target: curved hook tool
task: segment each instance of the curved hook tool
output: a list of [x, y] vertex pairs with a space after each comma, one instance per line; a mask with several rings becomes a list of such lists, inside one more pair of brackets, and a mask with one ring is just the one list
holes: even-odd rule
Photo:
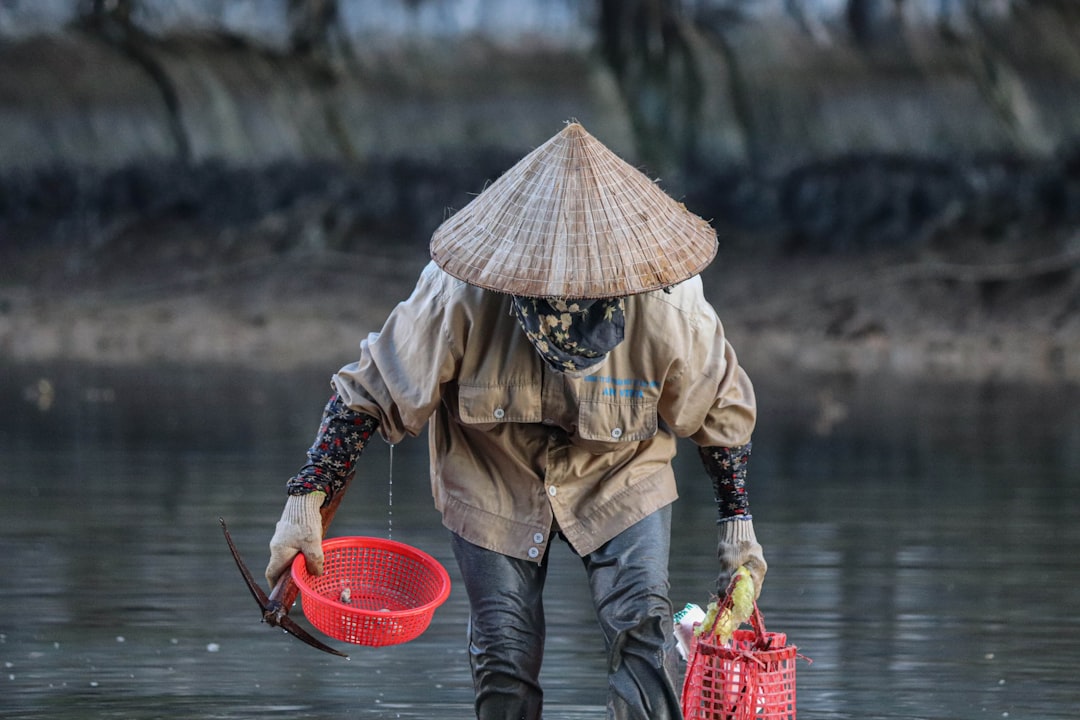
[[[347, 655], [327, 645], [311, 635], [294, 621], [288, 614], [298, 590], [289, 573], [286, 569], [268, 597], [262, 588], [255, 580], [243, 561], [229, 533], [224, 519], [218, 517], [232, 555], [242, 575], [249, 590], [262, 611], [262, 621], [274, 627], [278, 627], [314, 648], [338, 656], [348, 658]], [[324, 514], [324, 528], [329, 523]]]

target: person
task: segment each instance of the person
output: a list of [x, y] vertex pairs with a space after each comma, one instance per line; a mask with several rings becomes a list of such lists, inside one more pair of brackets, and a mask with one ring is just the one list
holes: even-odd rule
[[546, 633], [542, 600], [550, 545], [564, 541], [582, 560], [607, 650], [608, 718], [681, 718], [672, 606], [667, 594], [671, 506], [678, 496], [672, 465], [678, 437], [696, 443], [718, 504], [718, 588], [725, 588], [737, 567], [747, 566], [759, 594], [767, 566], [754, 531], [745, 489], [756, 411], [754, 391], [703, 291], [699, 274], [716, 256], [715, 230], [572, 121], [440, 225], [430, 241], [431, 258], [411, 295], [390, 313], [381, 330], [361, 342], [358, 359], [332, 375], [332, 393], [306, 464], [287, 484], [287, 501], [271, 541], [266, 577], [272, 587], [299, 552], [313, 574], [322, 572], [320, 507], [344, 488], [366, 443], [376, 431], [393, 444], [428, 427], [432, 494], [449, 536], [469, 601], [468, 650], [479, 720], [541, 717], [543, 692], [538, 682]]

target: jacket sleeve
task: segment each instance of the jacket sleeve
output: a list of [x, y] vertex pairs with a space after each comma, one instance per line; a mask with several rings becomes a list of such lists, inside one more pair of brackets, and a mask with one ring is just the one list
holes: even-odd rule
[[658, 411], [662, 419], [677, 436], [689, 438], [700, 447], [737, 447], [749, 443], [756, 421], [756, 400], [752, 383], [738, 361], [733, 348], [726, 338], [723, 327], [715, 312], [704, 298], [700, 297], [677, 362], [665, 383]]
[[447, 294], [454, 291], [435, 265], [428, 264], [411, 296], [392, 311], [380, 332], [371, 334], [361, 342], [359, 359], [339, 370], [332, 378], [332, 386], [347, 407], [377, 419], [380, 434], [390, 443], [397, 443], [407, 435], [417, 437], [440, 402], [442, 385], [454, 377], [461, 352], [453, 347], [450, 321], [447, 317]]

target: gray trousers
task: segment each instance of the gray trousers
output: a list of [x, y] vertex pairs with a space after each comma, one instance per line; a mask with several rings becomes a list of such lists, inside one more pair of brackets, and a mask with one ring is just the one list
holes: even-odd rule
[[[681, 720], [680, 693], [676, 685], [677, 663], [672, 632], [673, 616], [668, 593], [668, 561], [670, 542], [671, 511], [669, 506], [641, 520], [597, 550], [582, 557], [608, 656], [608, 718], [615, 720]], [[548, 564], [520, 560], [478, 547], [454, 535], [453, 547], [470, 602], [469, 653], [475, 691], [475, 704], [478, 720], [539, 720], [542, 715], [542, 691], [539, 680], [545, 637], [545, 622], [542, 599]]]

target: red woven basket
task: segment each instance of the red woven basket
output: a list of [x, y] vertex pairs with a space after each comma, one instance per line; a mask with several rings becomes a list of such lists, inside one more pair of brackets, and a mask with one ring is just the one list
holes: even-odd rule
[[796, 720], [796, 690], [795, 667], [798, 648], [787, 644], [786, 634], [766, 632], [760, 613], [756, 607], [752, 619], [753, 630], [740, 629], [734, 632], [730, 647], [708, 641], [711, 635], [705, 635], [695, 640], [692, 647], [682, 694], [682, 708], [686, 720]]
[[369, 537], [339, 537], [323, 541], [325, 560], [323, 576], [312, 576], [307, 571], [303, 556], [297, 556], [292, 565], [292, 576], [300, 591], [303, 612], [312, 625], [330, 637], [349, 643], [370, 646], [382, 646], [403, 643], [416, 638], [426, 630], [436, 609], [447, 599], [450, 591], [450, 578], [444, 567], [430, 555], [401, 542]]

